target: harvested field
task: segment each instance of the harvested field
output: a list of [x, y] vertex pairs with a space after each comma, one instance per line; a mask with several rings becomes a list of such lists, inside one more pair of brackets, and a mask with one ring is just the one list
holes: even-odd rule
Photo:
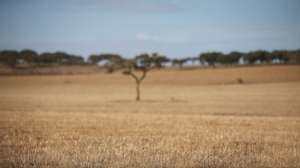
[[300, 66], [263, 66], [259, 67], [225, 68], [187, 70], [157, 70], [150, 72], [142, 85], [141, 102], [134, 102], [135, 92], [134, 80], [119, 73], [111, 74], [64, 75], [56, 76], [10, 76], [0, 77], [0, 167], [177, 167], [211, 167], [215, 168], [232, 167], [296, 167], [300, 167]]

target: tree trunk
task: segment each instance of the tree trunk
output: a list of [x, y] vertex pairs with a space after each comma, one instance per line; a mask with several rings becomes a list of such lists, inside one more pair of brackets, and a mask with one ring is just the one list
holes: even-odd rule
[[143, 75], [139, 78], [137, 75], [130, 71], [127, 73], [132, 76], [135, 80], [136, 84], [136, 101], [140, 101], [140, 85], [142, 81], [143, 81], [146, 76], [147, 71], [143, 71]]
[[136, 81], [136, 101], [140, 101], [140, 82], [138, 81]]

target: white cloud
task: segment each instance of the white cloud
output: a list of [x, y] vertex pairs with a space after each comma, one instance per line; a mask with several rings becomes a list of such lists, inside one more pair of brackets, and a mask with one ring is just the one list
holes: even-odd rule
[[190, 35], [188, 33], [180, 32], [170, 32], [162, 34], [154, 34], [148, 33], [142, 32], [144, 33], [140, 33], [136, 34], [135, 38], [139, 41], [148, 41], [160, 43], [169, 43], [167, 44], [174, 43], [184, 43], [190, 41]]
[[160, 41], [160, 38], [158, 36], [147, 34], [149, 33], [139, 33], [137, 34], [136, 35], [136, 39], [142, 41]]

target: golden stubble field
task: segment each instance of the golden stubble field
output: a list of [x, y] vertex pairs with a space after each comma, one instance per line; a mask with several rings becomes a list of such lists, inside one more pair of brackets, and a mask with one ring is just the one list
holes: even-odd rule
[[[212, 168], [235, 167], [300, 167], [300, 66], [268, 66], [264, 67], [225, 68], [190, 70], [162, 70], [150, 72], [142, 85], [142, 102], [134, 102], [135, 92], [134, 80], [119, 73], [64, 76], [12, 76], [0, 77], [0, 167], [150, 167], [208, 167]], [[245, 84], [237, 84], [237, 78], [242, 78]]]

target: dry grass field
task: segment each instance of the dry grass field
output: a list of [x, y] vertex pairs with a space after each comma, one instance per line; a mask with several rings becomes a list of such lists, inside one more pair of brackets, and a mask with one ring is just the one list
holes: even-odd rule
[[[119, 73], [111, 74], [105, 74], [45, 76], [10, 76], [0, 77], [0, 167], [119, 167], [172, 167], [235, 168], [248, 167], [293, 168], [300, 167], [300, 66], [264, 66], [260, 67], [224, 68], [189, 70], [158, 70], [150, 72], [142, 85], [141, 102], [135, 102], [135, 85], [132, 79]], [[243, 80], [245, 84], [238, 84], [239, 77]]]

